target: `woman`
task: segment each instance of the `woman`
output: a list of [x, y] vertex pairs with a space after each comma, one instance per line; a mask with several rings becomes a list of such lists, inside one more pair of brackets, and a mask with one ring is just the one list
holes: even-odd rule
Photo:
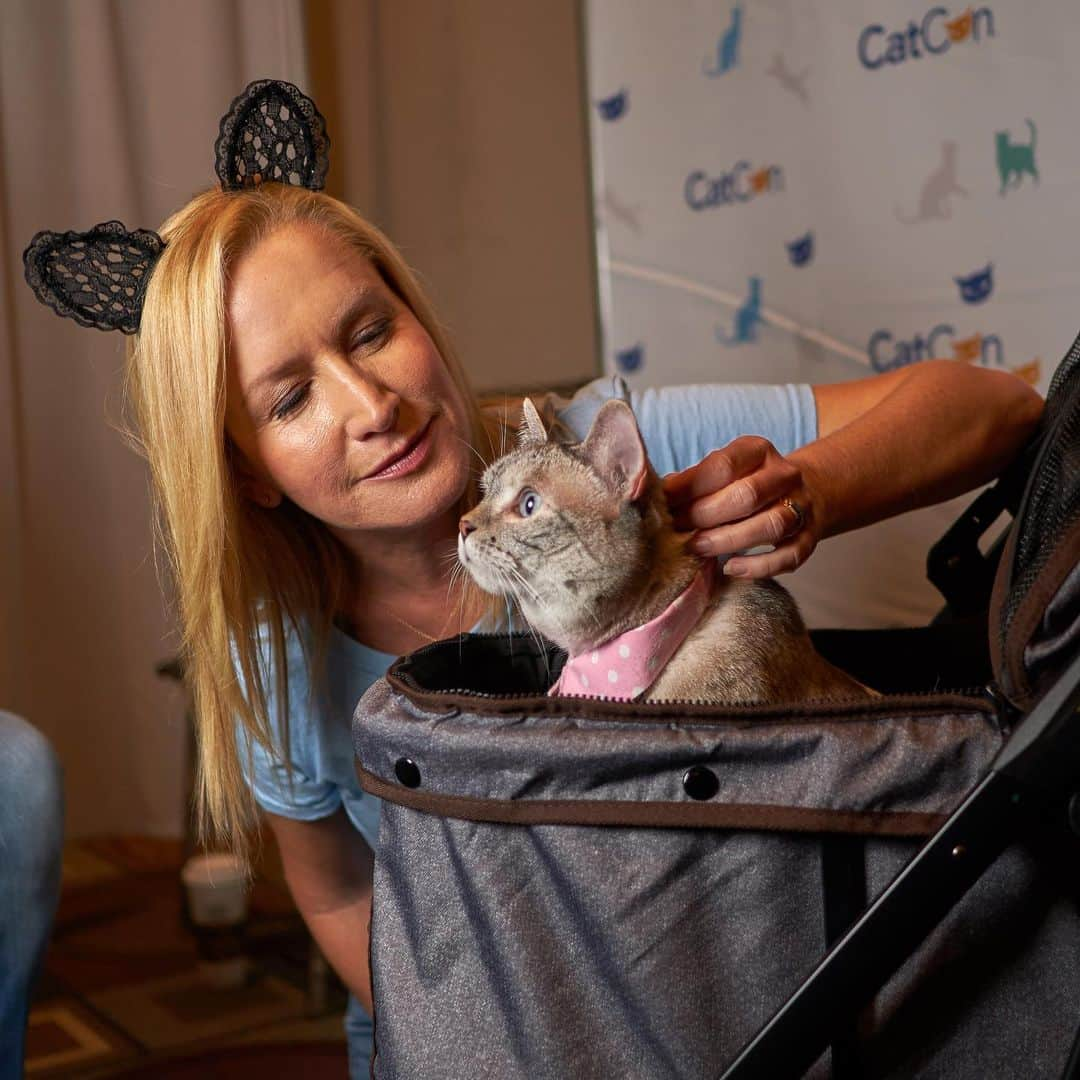
[[[510, 402], [496, 415], [483, 414], [426, 299], [390, 242], [349, 208], [322, 193], [266, 182], [253, 190], [206, 192], [174, 215], [160, 231], [166, 245], [147, 289], [139, 330], [129, 349], [131, 391], [153, 478], [175, 581], [199, 723], [201, 807], [217, 835], [241, 850], [257, 804], [267, 811], [296, 903], [317, 941], [354, 996], [347, 1024], [353, 1073], [365, 1076], [370, 1036], [363, 1011], [371, 1006], [366, 945], [377, 807], [353, 776], [349, 721], [354, 702], [394, 657], [436, 639], [497, 622], [497, 606], [450, 575], [459, 515], [476, 500], [476, 478], [517, 422], [521, 402]], [[1012, 375], [945, 361], [930, 361], [892, 373], [836, 386], [678, 389], [632, 397], [654, 464], [669, 475], [665, 487], [683, 525], [697, 529], [694, 549], [715, 555], [773, 543], [775, 551], [728, 560], [727, 573], [763, 576], [793, 570], [829, 535], [957, 494], [995, 476], [1031, 432], [1042, 409], [1040, 397]], [[580, 434], [617, 379], [591, 383], [562, 413]]]

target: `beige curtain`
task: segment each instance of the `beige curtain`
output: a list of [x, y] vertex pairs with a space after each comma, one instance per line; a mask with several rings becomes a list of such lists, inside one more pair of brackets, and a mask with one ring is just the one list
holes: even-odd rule
[[425, 283], [477, 387], [482, 390], [566, 386], [599, 374], [580, 4], [573, 0], [313, 0], [306, 6], [313, 93], [326, 114], [330, 131], [348, 133], [342, 155], [334, 142], [330, 190], [373, 218], [394, 240]]
[[70, 832], [180, 833], [182, 823], [185, 738], [182, 695], [153, 671], [177, 644], [153, 566], [147, 472], [113, 427], [120, 410], [122, 337], [81, 328], [37, 303], [22, 279], [21, 251], [38, 229], [82, 229], [115, 217], [130, 227], [156, 227], [192, 194], [215, 183], [212, 149], [219, 119], [233, 96], [255, 77], [283, 77], [310, 91], [327, 118], [332, 144], [328, 190], [370, 216], [398, 241], [427, 284], [480, 389], [532, 387], [582, 381], [598, 371], [577, 0], [158, 0], [5, 0], [0, 5], [0, 397], [0, 706], [25, 713], [53, 739], [66, 768]]
[[249, 80], [272, 73], [304, 85], [308, 81], [300, 0], [143, 0], [109, 3], [80, 0], [6, 0], [0, 7], [0, 238], [4, 246], [0, 290], [4, 331], [0, 344], [0, 705], [25, 713], [51, 737], [65, 765], [70, 832], [178, 833], [182, 822], [183, 707], [179, 693], [155, 675], [154, 666], [176, 647], [153, 565], [146, 471], [112, 426], [120, 411], [121, 335], [84, 329], [38, 305], [22, 279], [21, 251], [38, 229], [85, 228], [113, 217], [134, 226], [155, 227], [193, 193], [215, 182], [212, 149], [221, 113]]

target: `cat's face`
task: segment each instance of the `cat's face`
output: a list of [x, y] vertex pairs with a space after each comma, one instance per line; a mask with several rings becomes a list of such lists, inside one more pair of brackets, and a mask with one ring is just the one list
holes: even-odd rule
[[597, 640], [597, 629], [610, 619], [612, 611], [647, 565], [646, 536], [637, 502], [644, 492], [649, 467], [632, 412], [623, 402], [613, 401], [603, 405], [585, 442], [567, 447], [549, 439], [531, 402], [526, 402], [526, 425], [520, 446], [490, 465], [481, 479], [483, 501], [461, 519], [458, 547], [459, 559], [479, 586], [489, 593], [515, 596], [528, 622], [554, 642], [575, 652]]

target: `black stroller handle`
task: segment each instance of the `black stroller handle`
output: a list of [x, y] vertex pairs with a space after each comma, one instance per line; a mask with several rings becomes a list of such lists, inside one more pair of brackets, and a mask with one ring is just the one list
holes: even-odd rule
[[[1028, 830], [1046, 822], [1048, 815], [1080, 787], [1080, 662], [1079, 655], [1015, 731], [987, 775], [912, 860], [839, 941], [791, 997], [722, 1074], [721, 1080], [779, 1080], [802, 1077], [846, 1024], [866, 1004], [1000, 854]], [[1075, 1047], [1065, 1076], [1072, 1075], [1080, 1057]]]

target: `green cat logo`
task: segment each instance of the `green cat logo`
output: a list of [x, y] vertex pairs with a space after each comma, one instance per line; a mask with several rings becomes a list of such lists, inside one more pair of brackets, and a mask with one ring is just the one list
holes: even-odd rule
[[999, 194], [1004, 195], [1013, 180], [1012, 187], [1019, 187], [1025, 175], [1030, 174], [1037, 184], [1039, 180], [1039, 175], [1035, 164], [1036, 128], [1031, 119], [1026, 120], [1030, 133], [1030, 141], [1026, 144], [1014, 143], [1010, 141], [1008, 130], [996, 132], [996, 160], [1001, 182]]

